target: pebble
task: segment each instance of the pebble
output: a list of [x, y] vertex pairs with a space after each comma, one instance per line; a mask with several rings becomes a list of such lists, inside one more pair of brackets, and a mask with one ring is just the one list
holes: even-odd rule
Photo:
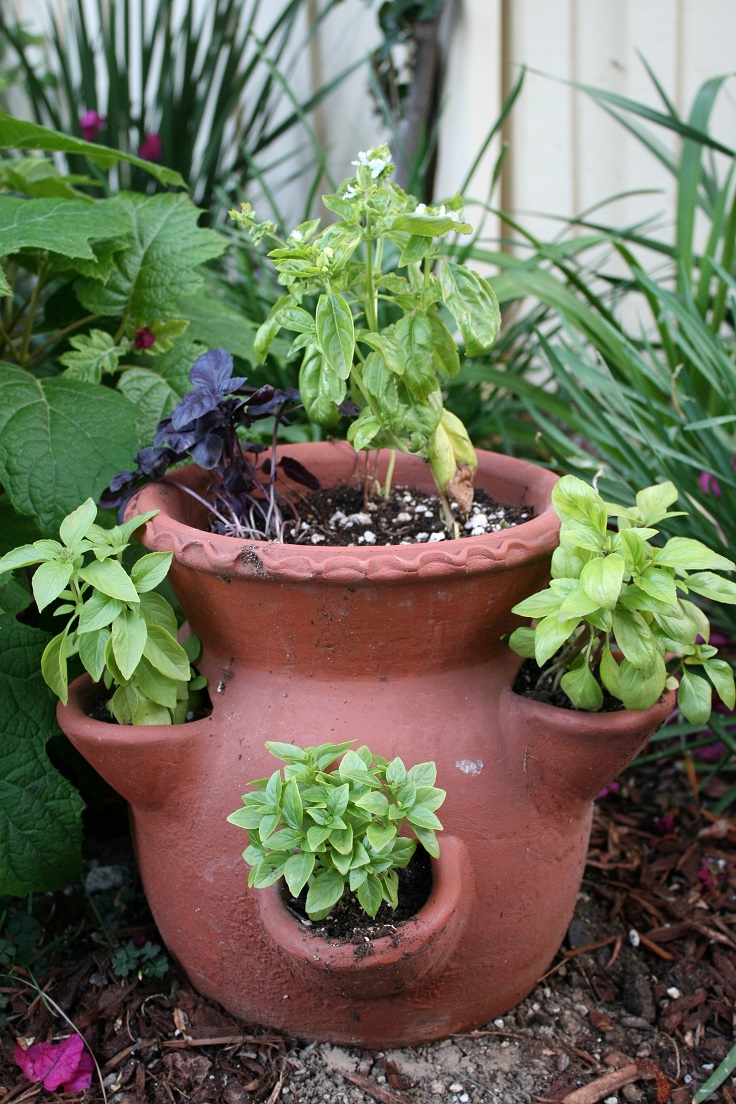
[[449, 1087], [449, 1091], [453, 1093], [464, 1093], [464, 1087], [461, 1083], [457, 1082], [453, 1082]]

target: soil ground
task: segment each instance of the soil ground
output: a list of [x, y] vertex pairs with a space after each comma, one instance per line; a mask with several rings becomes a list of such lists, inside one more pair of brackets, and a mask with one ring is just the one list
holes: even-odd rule
[[[242, 1104], [253, 1101], [289, 1104], [571, 1104], [690, 1104], [693, 1094], [733, 1046], [736, 1002], [736, 819], [709, 813], [691, 786], [693, 775], [680, 764], [632, 770], [598, 802], [584, 883], [566, 942], [545, 978], [517, 1008], [479, 1030], [419, 1048], [370, 1053], [324, 1044], [304, 1044], [260, 1027], [236, 1022], [214, 1003], [201, 999], [155, 946], [159, 941], [136, 881], [134, 861], [124, 833], [91, 832], [85, 880], [34, 900], [30, 913], [24, 901], [0, 905], [0, 954], [14, 943], [16, 967], [0, 982], [0, 1104], [39, 1100], [120, 1104]], [[13, 1059], [15, 1039], [48, 1040], [68, 1035], [70, 1022], [83, 1034], [100, 1068], [86, 1093], [58, 1094], [26, 1081]], [[736, 1104], [736, 1082], [731, 1077], [711, 1099]], [[711, 802], [723, 787], [716, 778], [709, 789]], [[120, 823], [118, 811], [107, 822]]]

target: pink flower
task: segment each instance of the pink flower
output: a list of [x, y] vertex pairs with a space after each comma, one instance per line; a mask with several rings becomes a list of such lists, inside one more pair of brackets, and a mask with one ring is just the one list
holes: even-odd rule
[[654, 823], [655, 829], [663, 835], [668, 835], [674, 831], [675, 823], [674, 818], [670, 815], [664, 815], [655, 818]]
[[721, 492], [720, 485], [715, 477], [709, 473], [702, 471], [699, 478], [699, 483], [701, 491], [706, 495], [712, 493], [716, 497], [721, 497]]
[[92, 1055], [86, 1050], [84, 1041], [79, 1034], [74, 1034], [58, 1043], [36, 1043], [25, 1049], [17, 1043], [15, 1047], [15, 1061], [30, 1082], [42, 1082], [46, 1090], [53, 1091], [61, 1086], [63, 1092], [76, 1092], [85, 1090], [91, 1085], [93, 1068]]
[[80, 120], [80, 127], [83, 139], [92, 142], [98, 137], [105, 125], [106, 119], [102, 117], [94, 110], [87, 110]]
[[144, 327], [136, 330], [133, 345], [137, 349], [149, 349], [155, 342], [155, 336], [150, 329]]
[[160, 162], [162, 159], [162, 143], [160, 135], [156, 133], [145, 134], [138, 150], [138, 155], [144, 159], [153, 162]]
[[611, 795], [611, 794], [619, 792], [621, 788], [620, 783], [613, 781], [607, 785], [597, 794], [596, 800], [600, 800]]

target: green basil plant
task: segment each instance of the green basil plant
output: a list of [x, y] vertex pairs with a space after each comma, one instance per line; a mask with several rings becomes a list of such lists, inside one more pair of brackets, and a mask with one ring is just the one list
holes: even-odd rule
[[[250, 868], [248, 885], [263, 889], [283, 877], [294, 898], [307, 886], [306, 913], [313, 920], [325, 918], [347, 890], [355, 895], [367, 915], [374, 916], [384, 900], [392, 909], [398, 906], [398, 869], [406, 867], [415, 852], [417, 840], [436, 858], [440, 853], [436, 833], [443, 828], [435, 812], [445, 799], [445, 791], [435, 787], [436, 765], [429, 761], [407, 769], [399, 757], [389, 762], [364, 746], [351, 751], [353, 741], [302, 748], [281, 742], [267, 742], [265, 747], [286, 766], [263, 779], [248, 784], [256, 788], [242, 796], [243, 806], [226, 819], [249, 831], [249, 844], [242, 856]], [[414, 836], [399, 834], [408, 827]], [[341, 757], [338, 767], [328, 770]]]
[[452, 233], [471, 233], [471, 226], [463, 220], [463, 200], [458, 194], [442, 206], [426, 207], [390, 180], [394, 170], [387, 145], [359, 153], [355, 176], [341, 184], [335, 194], [322, 196], [324, 205], [338, 219], [320, 231], [320, 219], [303, 222], [283, 241], [270, 221], [258, 221], [249, 203], [230, 213], [234, 221], [246, 229], [256, 245], [265, 239], [276, 246], [268, 253], [287, 292], [279, 298], [256, 335], [255, 351], [262, 363], [281, 329], [295, 333], [291, 351], [302, 355], [298, 389], [311, 422], [331, 430], [345, 413], [354, 414], [347, 437], [357, 450], [383, 448], [420, 455], [429, 462], [440, 494], [448, 527], [455, 527], [448, 501], [456, 501], [462, 514], [470, 509], [476, 456], [463, 422], [443, 407], [442, 385], [458, 375], [462, 361], [453, 330], [461, 331], [466, 356], [487, 352], [496, 340], [501, 316], [495, 295], [483, 276], [443, 255], [442, 240]]
[[690, 594], [716, 602], [736, 604], [736, 584], [715, 572], [735, 570], [736, 564], [695, 539], [676, 536], [657, 546], [658, 524], [683, 512], [669, 510], [679, 497], [675, 485], [668, 481], [639, 491], [633, 508], [607, 502], [583, 480], [568, 474], [554, 485], [552, 502], [561, 522], [559, 547], [553, 552], [550, 586], [518, 603], [512, 612], [535, 620], [535, 627], [520, 627], [510, 635], [509, 644], [516, 653], [536, 662], [541, 671], [539, 685], [554, 690], [559, 687], [578, 710], [600, 711], [605, 691], [629, 709], [645, 710], [655, 703], [666, 688], [677, 689], [680, 713], [694, 725], [706, 724], [711, 712], [713, 688], [729, 710], [735, 706], [734, 672], [710, 642], [711, 628], [703, 608], [685, 596]]
[[141, 556], [127, 572], [120, 560], [134, 532], [157, 512], [138, 515], [108, 530], [96, 524], [97, 508], [91, 497], [62, 521], [58, 539], [42, 539], [15, 549], [0, 557], [0, 573], [35, 566], [31, 582], [35, 603], [39, 613], [60, 599], [52, 614], [67, 618], [62, 630], [49, 641], [42, 654], [41, 667], [45, 682], [65, 705], [68, 699], [69, 660], [76, 656], [95, 682], [101, 681], [112, 694], [106, 706], [119, 724], [169, 724], [184, 721], [193, 703], [192, 695], [206, 684], [204, 678], [193, 673], [190, 663], [198, 657], [199, 641], [192, 635], [181, 644], [177, 640], [177, 618], [167, 599], [153, 590], [167, 575], [173, 552], [155, 552]]

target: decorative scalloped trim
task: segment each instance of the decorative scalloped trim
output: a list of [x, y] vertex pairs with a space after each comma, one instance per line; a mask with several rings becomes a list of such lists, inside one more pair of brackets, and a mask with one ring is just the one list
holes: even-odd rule
[[[558, 521], [551, 507], [538, 516], [507, 531], [428, 545], [381, 546], [370, 548], [303, 548], [208, 534], [185, 524], [166, 512], [171, 509], [172, 488], [161, 484], [151, 484], [140, 491], [130, 502], [126, 515], [156, 509], [161, 512], [146, 525], [143, 542], [147, 548], [157, 551], [173, 551], [178, 562], [191, 569], [231, 577], [262, 577], [296, 581], [322, 578], [329, 582], [350, 583], [362, 580], [389, 582], [415, 575], [422, 578], [478, 573], [503, 569], [550, 555], [557, 543]], [[518, 468], [521, 483], [526, 489], [535, 476], [551, 482], [553, 478], [550, 473], [527, 462], [498, 457], [507, 467]], [[170, 483], [178, 483], [184, 471], [190, 480], [192, 475], [185, 468], [169, 476]], [[479, 453], [492, 464], [493, 454]], [[302, 448], [331, 448], [317, 445]]]

